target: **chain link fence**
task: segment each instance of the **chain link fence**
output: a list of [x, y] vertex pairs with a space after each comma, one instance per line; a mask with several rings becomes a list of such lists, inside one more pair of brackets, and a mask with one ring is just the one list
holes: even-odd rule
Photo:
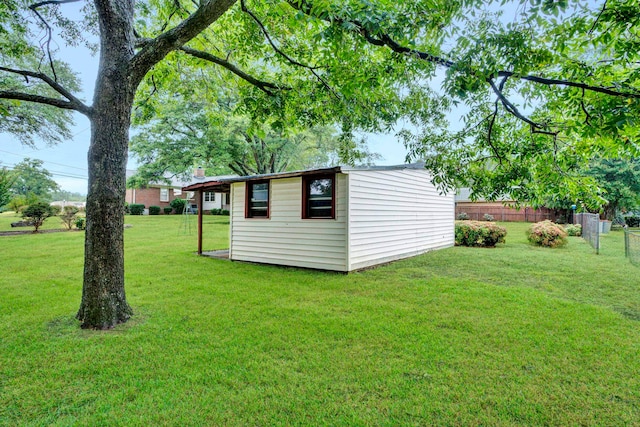
[[625, 256], [629, 259], [632, 264], [636, 265], [640, 265], [640, 231], [637, 230], [631, 231], [627, 228], [625, 228]]
[[574, 223], [581, 224], [582, 230], [582, 236], [595, 250], [597, 255], [599, 254], [600, 244], [600, 222], [598, 214], [582, 213], [576, 213]]

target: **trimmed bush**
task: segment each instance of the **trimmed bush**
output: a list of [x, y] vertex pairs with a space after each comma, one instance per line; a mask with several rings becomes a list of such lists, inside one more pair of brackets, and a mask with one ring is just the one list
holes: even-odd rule
[[530, 242], [536, 245], [553, 248], [564, 246], [567, 242], [567, 233], [562, 226], [556, 224], [549, 220], [545, 220], [531, 225], [527, 232], [527, 237]]
[[46, 202], [37, 202], [30, 205], [23, 209], [22, 213], [22, 217], [28, 220], [35, 228], [34, 232], [38, 232], [38, 230], [43, 224], [46, 219], [52, 216], [56, 216], [56, 210]]
[[69, 230], [71, 230], [76, 220], [79, 209], [74, 206], [64, 206], [64, 212], [58, 217], [60, 217], [64, 226]]
[[81, 217], [77, 217], [75, 223], [76, 228], [80, 230], [84, 230], [86, 225], [86, 221], [85, 218]]
[[568, 236], [581, 236], [582, 232], [582, 229], [581, 224], [567, 224], [565, 227]]
[[161, 208], [158, 206], [150, 206], [149, 209], [149, 215], [159, 215], [161, 211]]
[[455, 246], [485, 247], [495, 247], [496, 244], [505, 242], [505, 238], [507, 233], [506, 228], [497, 225], [491, 222], [475, 221], [464, 220], [455, 222]]
[[131, 215], [143, 215], [145, 207], [145, 205], [143, 204], [130, 204], [129, 206], [129, 210]]
[[494, 216], [490, 214], [484, 214], [483, 218], [485, 222], [486, 221], [490, 222], [494, 221]]
[[223, 209], [222, 209], [220, 214], [222, 215], [229, 216], [230, 214], [229, 210]]
[[173, 210], [173, 208], [169, 206], [165, 206], [163, 209], [164, 214], [167, 215], [171, 214]]
[[470, 218], [467, 213], [463, 212], [462, 212], [458, 214], [456, 218], [458, 220], [469, 220]]
[[213, 209], [211, 209], [210, 212], [211, 215], [221, 215], [221, 209], [215, 208]]
[[175, 199], [170, 202], [170, 206], [174, 209], [176, 214], [182, 214], [184, 211], [187, 201], [183, 199], [179, 198]]

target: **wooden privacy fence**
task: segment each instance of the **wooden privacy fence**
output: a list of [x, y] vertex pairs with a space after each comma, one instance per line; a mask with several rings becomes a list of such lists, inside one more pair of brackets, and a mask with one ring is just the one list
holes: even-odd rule
[[484, 220], [485, 213], [493, 216], [495, 221], [518, 222], [537, 222], [545, 220], [550, 220], [556, 222], [561, 217], [555, 211], [547, 208], [542, 208], [536, 209], [529, 207], [518, 208], [503, 205], [502, 203], [470, 202], [457, 202], [455, 211], [456, 217], [461, 213], [466, 213], [470, 220], [476, 220], [480, 221]]

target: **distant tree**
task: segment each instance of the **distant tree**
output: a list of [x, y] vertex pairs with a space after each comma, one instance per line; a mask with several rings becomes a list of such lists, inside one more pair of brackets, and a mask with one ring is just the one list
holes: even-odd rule
[[11, 189], [13, 182], [13, 175], [5, 167], [0, 170], [0, 208], [8, 204], [12, 196]]
[[594, 178], [601, 186], [604, 191], [602, 196], [607, 200], [604, 205], [602, 214], [606, 219], [613, 220], [617, 213], [623, 210], [632, 210], [637, 209], [640, 205], [640, 159], [599, 159], [592, 162], [586, 173]]
[[16, 195], [28, 196], [32, 195], [41, 200], [51, 200], [51, 192], [59, 190], [59, 186], [53, 179], [51, 173], [44, 168], [42, 160], [26, 158], [15, 166], [13, 170], [14, 180], [12, 187], [12, 192]]
[[8, 204], [9, 209], [13, 211], [17, 214], [21, 213], [24, 207], [39, 201], [38, 197], [33, 194], [27, 195], [17, 195], [11, 198]]
[[32, 223], [35, 229], [34, 232], [38, 232], [39, 228], [42, 226], [46, 219], [50, 217], [55, 215], [56, 213], [52, 206], [45, 202], [37, 202], [26, 207], [23, 211], [22, 216]]
[[185, 94], [174, 88], [181, 88], [179, 82], [172, 84], [165, 82], [163, 87], [156, 87], [157, 92], [153, 106], [154, 116], [144, 114], [151, 101], [139, 100], [140, 113], [133, 116], [137, 131], [130, 144], [130, 151], [141, 165], [135, 177], [127, 182], [129, 186], [144, 185], [151, 181], [160, 181], [169, 174], [186, 176], [197, 166], [202, 166], [211, 174], [228, 174], [249, 175], [271, 173], [342, 164], [370, 164], [380, 156], [369, 152], [365, 141], [356, 139], [345, 133], [340, 133], [332, 126], [314, 126], [307, 129], [290, 129], [285, 131], [278, 122], [269, 121], [258, 123], [236, 110], [239, 95], [226, 92], [224, 97], [212, 90], [197, 91], [199, 87], [209, 88], [205, 83], [216, 78], [216, 74], [199, 69], [190, 72], [184, 66], [179, 75], [172, 77], [181, 80], [182, 86], [189, 77], [189, 93]]

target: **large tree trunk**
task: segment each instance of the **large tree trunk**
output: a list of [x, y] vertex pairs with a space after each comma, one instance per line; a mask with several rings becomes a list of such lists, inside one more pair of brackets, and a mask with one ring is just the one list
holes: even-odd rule
[[97, 0], [97, 8], [100, 16], [101, 42], [100, 64], [94, 97], [94, 103], [91, 115], [91, 143], [88, 155], [89, 183], [88, 189], [83, 292], [81, 305], [77, 315], [83, 328], [108, 329], [131, 318], [132, 311], [126, 300], [124, 285], [124, 246], [123, 235], [128, 135], [134, 92], [130, 77], [130, 62], [133, 55], [134, 37], [132, 29], [133, 5], [132, 0], [113, 3]]

